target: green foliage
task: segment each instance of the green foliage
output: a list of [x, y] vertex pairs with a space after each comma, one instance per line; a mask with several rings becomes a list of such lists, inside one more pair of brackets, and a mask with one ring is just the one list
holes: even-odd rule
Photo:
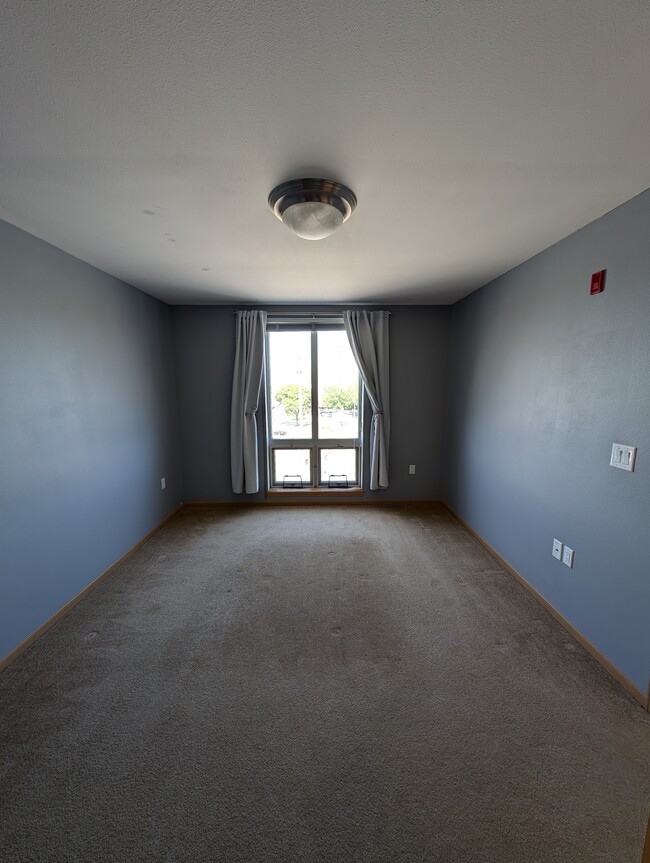
[[306, 387], [299, 388], [299, 384], [291, 383], [284, 385], [277, 390], [274, 395], [275, 401], [282, 406], [286, 414], [294, 419], [299, 422], [300, 404], [302, 398], [302, 410], [303, 418], [308, 417], [311, 410], [311, 392], [310, 388]]
[[358, 389], [355, 385], [344, 388], [334, 385], [324, 388], [321, 406], [329, 409], [338, 410], [352, 410], [358, 407]]

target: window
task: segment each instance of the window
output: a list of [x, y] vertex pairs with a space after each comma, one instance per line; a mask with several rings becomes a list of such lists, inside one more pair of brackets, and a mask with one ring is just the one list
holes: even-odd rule
[[269, 321], [267, 328], [267, 353], [266, 384], [268, 459], [269, 486], [277, 488], [296, 488], [313, 487], [328, 488], [357, 487], [361, 485], [361, 381], [341, 319], [329, 318], [317, 321]]

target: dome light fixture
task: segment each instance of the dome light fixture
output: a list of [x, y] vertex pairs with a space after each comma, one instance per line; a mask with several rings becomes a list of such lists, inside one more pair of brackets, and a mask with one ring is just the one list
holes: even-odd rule
[[357, 201], [355, 194], [346, 186], [335, 181], [313, 178], [303, 178], [284, 182], [273, 189], [269, 195], [268, 202], [275, 215], [297, 236], [310, 240], [319, 240], [331, 235], [347, 220], [356, 207]]

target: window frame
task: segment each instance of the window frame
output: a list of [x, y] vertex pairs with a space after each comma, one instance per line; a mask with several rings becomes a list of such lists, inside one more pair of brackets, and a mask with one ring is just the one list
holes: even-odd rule
[[[306, 449], [310, 451], [310, 478], [301, 488], [321, 491], [340, 490], [341, 486], [329, 487], [329, 479], [321, 482], [321, 450], [353, 449], [355, 453], [356, 481], [349, 481], [349, 489], [362, 489], [363, 443], [363, 397], [364, 391], [361, 377], [357, 368], [358, 388], [358, 399], [357, 436], [353, 438], [319, 438], [318, 370], [318, 333], [325, 331], [345, 331], [342, 315], [328, 313], [327, 317], [317, 318], [309, 315], [295, 318], [278, 317], [267, 321], [265, 353], [264, 384], [266, 411], [266, 455], [267, 491], [283, 489], [283, 481], [274, 482], [274, 453], [278, 450]], [[272, 437], [272, 406], [270, 356], [270, 333], [281, 332], [308, 332], [312, 335], [310, 340], [311, 432], [311, 438], [296, 438]], [[299, 486], [292, 486], [293, 490], [300, 490]]]

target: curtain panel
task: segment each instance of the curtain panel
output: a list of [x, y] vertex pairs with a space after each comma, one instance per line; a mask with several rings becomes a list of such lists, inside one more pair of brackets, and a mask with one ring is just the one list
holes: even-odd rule
[[370, 490], [388, 488], [390, 420], [389, 385], [389, 312], [345, 311], [343, 315], [345, 330], [372, 408], [372, 418], [370, 436]]
[[252, 494], [259, 491], [259, 460], [258, 455], [257, 414], [264, 365], [266, 321], [267, 313], [263, 311], [237, 311], [236, 316], [236, 344], [231, 407], [231, 467], [232, 487], [234, 492]]

